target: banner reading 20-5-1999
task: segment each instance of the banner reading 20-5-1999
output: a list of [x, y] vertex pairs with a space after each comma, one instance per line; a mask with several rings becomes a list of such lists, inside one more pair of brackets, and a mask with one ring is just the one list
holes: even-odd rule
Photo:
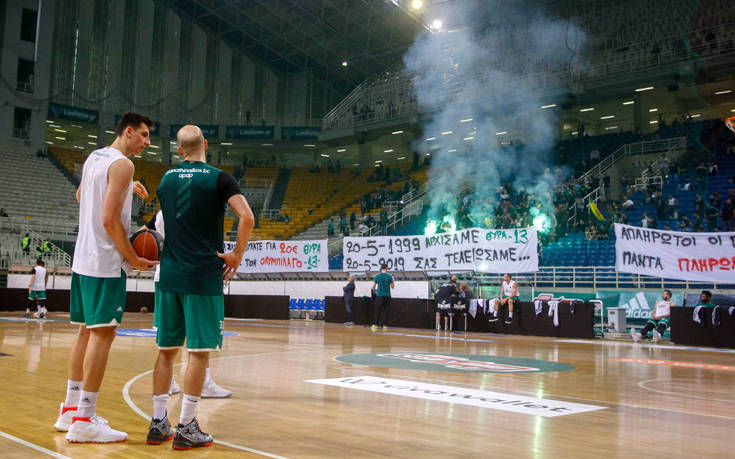
[[502, 273], [506, 272], [517, 273], [538, 271], [537, 232], [535, 228], [501, 229], [488, 229], [472, 228], [450, 233], [443, 233], [430, 236], [417, 235], [409, 236], [345, 237], [343, 241], [343, 270], [352, 272], [371, 271], [379, 271], [382, 264], [387, 264], [389, 271], [472, 271]]

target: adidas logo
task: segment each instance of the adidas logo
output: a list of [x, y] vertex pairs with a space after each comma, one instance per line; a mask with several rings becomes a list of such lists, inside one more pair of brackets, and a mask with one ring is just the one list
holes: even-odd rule
[[71, 387], [70, 390], [73, 391], [79, 391], [82, 389], [78, 387]]
[[638, 292], [635, 297], [630, 299], [627, 303], [620, 305], [626, 308], [626, 316], [629, 318], [650, 318], [652, 308], [649, 305], [643, 292]]
[[85, 397], [86, 398], [82, 399], [80, 403], [82, 402], [85, 403], [90, 403], [90, 402], [89, 398]]

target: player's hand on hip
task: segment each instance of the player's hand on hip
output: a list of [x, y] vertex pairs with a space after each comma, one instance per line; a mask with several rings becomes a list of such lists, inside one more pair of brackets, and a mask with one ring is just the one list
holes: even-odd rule
[[151, 269], [160, 263], [157, 261], [153, 261], [142, 257], [138, 257], [129, 263], [134, 269], [142, 271], [146, 271]]
[[138, 181], [134, 181], [133, 184], [133, 192], [139, 196], [143, 199], [146, 199], [149, 195], [148, 191], [142, 183]]
[[222, 258], [224, 261], [223, 273], [224, 279], [229, 279], [236, 273], [239, 266], [241, 262], [241, 256], [237, 256], [234, 252], [223, 253], [217, 252], [218, 257]]

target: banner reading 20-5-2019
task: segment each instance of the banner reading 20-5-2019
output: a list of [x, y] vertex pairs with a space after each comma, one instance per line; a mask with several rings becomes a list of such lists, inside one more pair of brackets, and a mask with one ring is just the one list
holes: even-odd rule
[[537, 232], [535, 228], [502, 229], [488, 229], [472, 228], [450, 233], [443, 233], [430, 236], [415, 235], [409, 236], [345, 237], [343, 241], [343, 271], [379, 271], [382, 264], [386, 264], [391, 271], [469, 271], [505, 273], [538, 272]]

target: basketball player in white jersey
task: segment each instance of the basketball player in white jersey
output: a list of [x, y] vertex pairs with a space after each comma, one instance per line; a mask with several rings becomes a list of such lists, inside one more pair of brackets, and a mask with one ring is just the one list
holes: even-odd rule
[[511, 324], [513, 320], [514, 305], [519, 299], [517, 282], [512, 280], [512, 276], [509, 272], [504, 275], [504, 280], [501, 286], [499, 302], [498, 300], [495, 305], [494, 318], [490, 318], [490, 322], [495, 322], [499, 320], [498, 312], [500, 305], [508, 305], [508, 315], [505, 322], [507, 324]]
[[[227, 398], [232, 396], [232, 392], [217, 385], [211, 377], [208, 365], [205, 371], [205, 379], [201, 395], [202, 398]], [[154, 217], [140, 229], [146, 228], [158, 232], [165, 239], [165, 231], [162, 211], [158, 211]], [[172, 377], [171, 384], [169, 391], [169, 395], [178, 393], [182, 390], [179, 385], [175, 380], [175, 377]], [[157, 290], [160, 275], [160, 265], [156, 265], [154, 276], [154, 285]], [[160, 308], [154, 308], [153, 328], [157, 329], [160, 311]]]
[[128, 239], [133, 191], [145, 198], [147, 193], [142, 185], [133, 183], [134, 166], [128, 157], [141, 154], [150, 143], [150, 130], [154, 123], [145, 116], [127, 112], [121, 119], [117, 127], [115, 140], [110, 146], [91, 152], [84, 164], [81, 182], [76, 194], [79, 202], [79, 227], [72, 267], [72, 281], [70, 297], [70, 323], [79, 324], [79, 330], [70, 350], [67, 394], [54, 427], [60, 431], [67, 431], [66, 440], [75, 443], [107, 443], [127, 440], [127, 434], [111, 428], [106, 420], [95, 415], [96, 403], [106, 367], [110, 348], [125, 308], [126, 278], [123, 265], [128, 269], [150, 270], [157, 263], [137, 256]]
[[28, 289], [29, 293], [26, 311], [24, 317], [26, 318], [30, 317], [30, 307], [38, 298], [37, 313], [33, 315], [44, 319], [45, 318], [47, 310], [45, 306], [46, 296], [46, 287], [48, 280], [48, 273], [41, 258], [37, 258], [36, 266], [32, 269], [32, 273]]
[[662, 292], [662, 300], [657, 301], [653, 312], [651, 318], [640, 332], [635, 332], [635, 328], [631, 328], [631, 336], [633, 341], [637, 342], [644, 338], [646, 338], [649, 332], [653, 331], [652, 340], [656, 343], [662, 340], [664, 332], [670, 325], [670, 308], [677, 305], [671, 299], [672, 295], [671, 291], [667, 289]]

